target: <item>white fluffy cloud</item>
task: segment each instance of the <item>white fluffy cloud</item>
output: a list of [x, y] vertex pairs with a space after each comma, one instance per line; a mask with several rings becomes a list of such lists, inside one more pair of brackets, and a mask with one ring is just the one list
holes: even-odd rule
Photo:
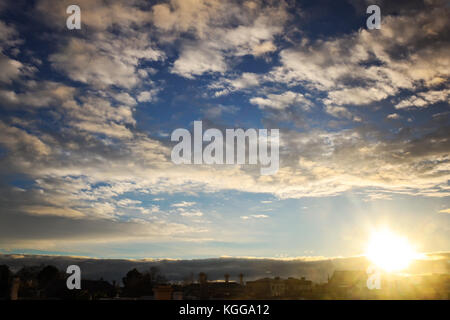
[[445, 102], [450, 103], [450, 89], [446, 89], [442, 90], [433, 90], [419, 93], [408, 98], [403, 100], [394, 106], [396, 109], [415, 108], [425, 108], [438, 102]]
[[215, 91], [214, 95], [217, 97], [221, 96], [226, 95], [235, 91], [239, 91], [247, 89], [252, 89], [260, 85], [261, 79], [262, 76], [255, 73], [245, 72], [240, 75], [236, 77], [228, 78], [223, 78], [209, 85], [209, 89], [213, 90]]
[[13, 79], [14, 80], [18, 78], [22, 73], [23, 64], [17, 60], [11, 59], [4, 55], [0, 53], [0, 68], [2, 71], [0, 74], [0, 82], [7, 83], [11, 83]]
[[204, 44], [202, 46], [192, 45], [186, 45], [182, 49], [180, 57], [175, 62], [171, 72], [173, 72], [187, 78], [192, 78], [195, 76], [201, 75], [208, 72], [217, 72], [221, 73], [225, 72], [227, 67], [223, 56], [208, 45]]
[[258, 1], [248, 1], [243, 4], [239, 2], [207, 1], [189, 1], [173, 0], [169, 3], [155, 5], [153, 9], [155, 25], [163, 32], [167, 41], [174, 41], [182, 34], [189, 33], [194, 40], [184, 41], [180, 55], [173, 65], [172, 72], [187, 78], [191, 78], [207, 73], [225, 73], [228, 69], [228, 59], [249, 54], [259, 56], [276, 50], [275, 37], [282, 34], [284, 25], [288, 18], [288, 14], [283, 2], [272, 5], [265, 5]]
[[355, 115], [346, 108], [341, 106], [327, 105], [325, 108], [325, 112], [337, 118], [344, 118], [355, 121], [361, 121], [360, 117], [359, 117]]
[[[400, 89], [416, 90], [423, 86], [431, 88], [444, 82], [450, 76], [449, 69], [450, 60], [447, 53], [450, 48], [448, 42], [442, 41], [434, 41], [446, 30], [446, 11], [438, 7], [431, 7], [425, 12], [416, 13], [409, 16], [389, 16], [384, 18], [382, 28], [377, 32], [373, 32], [363, 29], [351, 34], [327, 40], [310, 42], [306, 39], [298, 47], [285, 49], [280, 52], [282, 66], [276, 68], [271, 72], [272, 81], [286, 83], [290, 85], [300, 84], [311, 89], [323, 91], [328, 94], [323, 103], [341, 105], [364, 105], [385, 99], [398, 93]], [[397, 54], [405, 47], [409, 47], [409, 51], [403, 59], [398, 59]], [[412, 101], [417, 106], [426, 105], [422, 100]], [[398, 108], [406, 106], [407, 102], [398, 104]], [[375, 60], [377, 64], [371, 63]]]
[[157, 95], [159, 91], [158, 89], [151, 89], [153, 90], [145, 91], [141, 91], [136, 99], [140, 102], [150, 102], [155, 100]]
[[250, 102], [255, 105], [262, 109], [269, 108], [281, 110], [286, 108], [290, 106], [296, 106], [304, 110], [308, 110], [311, 104], [311, 103], [303, 94], [290, 91], [287, 91], [281, 94], [268, 94], [265, 98], [259, 97], [250, 98]]
[[387, 115], [387, 119], [394, 119], [392, 120], [400, 119], [401, 117], [400, 115], [396, 113], [392, 113], [392, 114]]
[[196, 204], [195, 202], [191, 202], [183, 201], [181, 202], [172, 204], [171, 206], [173, 207], [182, 208], [186, 207], [190, 207]]
[[109, 86], [114, 85], [129, 89], [138, 85], [141, 81], [138, 72], [138, 65], [140, 60], [147, 60], [151, 61], [160, 59], [163, 55], [158, 51], [153, 49], [147, 44], [141, 44], [144, 42], [134, 38], [122, 38], [108, 35], [104, 36], [102, 35], [89, 41], [73, 38], [69, 40], [68, 44], [57, 53], [53, 54], [49, 58], [55, 68], [60, 71], [67, 74], [71, 79], [92, 85], [101, 88], [105, 88]]

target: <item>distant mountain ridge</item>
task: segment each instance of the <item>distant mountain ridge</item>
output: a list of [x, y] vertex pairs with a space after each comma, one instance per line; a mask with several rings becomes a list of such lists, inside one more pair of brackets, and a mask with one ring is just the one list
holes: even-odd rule
[[[369, 264], [365, 257], [333, 258], [316, 260], [302, 259], [302, 258], [287, 260], [264, 258], [231, 258], [233, 257], [186, 260], [173, 260], [169, 259], [153, 260], [101, 259], [80, 257], [22, 254], [0, 254], [0, 265], [7, 264], [14, 273], [24, 266], [52, 265], [63, 271], [70, 265], [74, 264], [80, 266], [83, 279], [98, 279], [102, 278], [109, 281], [115, 280], [120, 281], [130, 269], [136, 268], [140, 271], [148, 270], [152, 267], [157, 267], [168, 280], [176, 282], [188, 279], [197, 280], [198, 273], [203, 272], [207, 274], [209, 280], [223, 280], [225, 274], [230, 274], [230, 280], [238, 281], [240, 272], [244, 274], [244, 280], [252, 280], [267, 277], [304, 277], [317, 283], [326, 282], [328, 277], [336, 270], [366, 270]], [[426, 273], [450, 273], [450, 252], [427, 253], [427, 259], [415, 261], [406, 272], [415, 274]]]

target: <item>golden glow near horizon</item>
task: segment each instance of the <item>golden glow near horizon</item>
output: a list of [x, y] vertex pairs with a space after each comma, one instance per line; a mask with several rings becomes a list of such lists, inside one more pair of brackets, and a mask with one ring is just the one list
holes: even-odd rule
[[417, 254], [406, 238], [397, 235], [386, 229], [373, 232], [369, 241], [366, 252], [366, 257], [375, 265], [385, 271], [390, 272], [394, 272], [403, 270], [409, 267], [410, 263], [416, 258]]

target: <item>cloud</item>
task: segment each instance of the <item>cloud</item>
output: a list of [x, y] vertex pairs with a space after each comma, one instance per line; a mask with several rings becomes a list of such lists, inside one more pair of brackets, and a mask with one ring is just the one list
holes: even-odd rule
[[133, 106], [137, 104], [135, 99], [125, 92], [121, 92], [123, 93], [114, 94], [114, 99], [119, 102], [129, 106]]
[[129, 89], [139, 84], [141, 80], [137, 72], [139, 61], [142, 60], [154, 61], [162, 58], [162, 54], [158, 51], [152, 48], [140, 36], [132, 37], [120, 37], [107, 34], [102, 34], [92, 38], [89, 42], [81, 39], [71, 38], [66, 45], [57, 53], [50, 55], [49, 59], [55, 69], [66, 74], [73, 80], [89, 84], [101, 88], [113, 85]]
[[191, 202], [183, 201], [181, 202], [172, 204], [171, 206], [173, 207], [180, 208], [190, 207], [196, 204], [196, 202]]
[[8, 58], [8, 57], [0, 53], [0, 68], [2, 71], [0, 75], [0, 82], [7, 83], [12, 83], [12, 81], [19, 78], [22, 74], [22, 68], [24, 67], [22, 63], [16, 60]]
[[239, 217], [244, 220], [253, 219], [262, 219], [270, 217], [268, 215], [260, 214], [252, 214], [254, 215], [244, 216]]
[[34, 215], [51, 215], [65, 217], [76, 218], [80, 218], [85, 216], [82, 212], [69, 208], [62, 208], [47, 206], [43, 206], [39, 205], [37, 206], [27, 206], [20, 208], [25, 212]]
[[30, 134], [25, 131], [13, 126], [10, 126], [1, 121], [0, 122], [0, 143], [8, 149], [11, 153], [12, 157], [16, 156], [18, 157], [17, 161], [24, 161], [24, 164], [33, 157], [37, 160], [38, 158], [49, 156], [51, 152], [51, 148], [47, 145], [40, 139], [34, 135]]
[[206, 45], [201, 46], [193, 45], [186, 45], [182, 50], [180, 57], [176, 60], [172, 69], [172, 72], [191, 79], [195, 76], [201, 75], [208, 72], [215, 72], [224, 73], [227, 69], [224, 57], [217, 53], [217, 51]]
[[385, 200], [392, 200], [392, 196], [390, 194], [378, 192], [372, 192], [374, 193], [369, 193], [365, 196], [367, 196], [367, 198], [365, 201]]
[[402, 118], [401, 117], [400, 115], [396, 113], [394, 113], [387, 115], [387, 117], [385, 118], [395, 120]]
[[154, 22], [156, 27], [164, 34], [167, 41], [174, 41], [187, 32], [194, 40], [182, 41], [181, 52], [178, 58], [173, 64], [172, 72], [181, 76], [191, 79], [206, 73], [216, 73], [223, 74], [228, 70], [229, 60], [235, 57], [239, 57], [250, 54], [255, 56], [259, 56], [277, 50], [274, 41], [276, 37], [282, 34], [284, 24], [289, 17], [283, 1], [275, 5], [266, 5], [259, 1], [255, 2], [246, 2], [253, 4], [242, 6], [240, 2], [200, 1], [187, 1], [173, 0], [168, 3], [153, 6]]
[[12, 58], [11, 55], [16, 56], [20, 53], [20, 46], [25, 42], [20, 37], [19, 33], [13, 25], [8, 25], [0, 19], [0, 68], [2, 71], [0, 74], [0, 82], [5, 85], [10, 84], [14, 81], [19, 80], [22, 76], [30, 75], [36, 71], [32, 66], [21, 62], [16, 58]]
[[41, 81], [30, 80], [26, 81], [23, 81], [20, 91], [6, 90], [1, 90], [0, 94], [3, 98], [3, 105], [10, 106], [24, 110], [28, 110], [31, 106], [32, 108], [53, 107], [58, 106], [69, 100], [73, 99], [76, 90], [72, 87], [70, 87], [61, 83], [50, 81]]
[[96, 123], [89, 121], [82, 121], [73, 124], [73, 126], [80, 130], [89, 132], [97, 134], [102, 134], [108, 137], [123, 139], [131, 138], [133, 135], [131, 131], [124, 126], [116, 123], [112, 123], [104, 124]]
[[260, 109], [268, 108], [281, 110], [291, 106], [296, 106], [304, 110], [308, 110], [311, 104], [311, 103], [303, 94], [290, 91], [287, 91], [281, 94], [270, 94], [265, 98], [259, 97], [255, 97], [250, 99], [250, 103], [257, 105]]
[[157, 95], [159, 91], [158, 89], [153, 89], [149, 91], [144, 91], [140, 92], [137, 98], [138, 101], [141, 102], [151, 102], [155, 100]]
[[[235, 2], [211, 1], [174, 1], [153, 5], [139, 2], [115, 3], [100, 1], [81, 1], [84, 33], [68, 37], [65, 27], [64, 2], [37, 1], [37, 18], [52, 26], [55, 47], [42, 47], [38, 54], [22, 51], [20, 36], [13, 25], [0, 24], [1, 70], [0, 81], [5, 84], [0, 91], [1, 108], [4, 113], [0, 126], [2, 177], [17, 174], [28, 178], [31, 184], [21, 188], [3, 187], [0, 205], [7, 213], [1, 215], [1, 233], [10, 246], [20, 243], [35, 248], [34, 240], [41, 238], [49, 244], [64, 238], [68, 241], [166, 238], [203, 239], [205, 229], [185, 223], [171, 223], [170, 213], [201, 217], [190, 202], [174, 203], [169, 212], [130, 199], [137, 195], [143, 196], [180, 193], [188, 195], [229, 190], [272, 195], [280, 199], [330, 196], [357, 189], [422, 196], [439, 197], [449, 196], [449, 137], [448, 116], [444, 111], [434, 114], [427, 124], [409, 124], [392, 131], [362, 121], [356, 108], [363, 105], [392, 108], [383, 115], [392, 115], [394, 108], [427, 107], [440, 102], [448, 102], [448, 90], [443, 88], [448, 78], [448, 42], [440, 40], [447, 27], [445, 11], [435, 8], [422, 12], [384, 17], [381, 32], [360, 31], [313, 41], [305, 34], [301, 43], [293, 46], [280, 41], [291, 15], [285, 3], [248, 2], [242, 6]], [[235, 92], [262, 110], [261, 125], [281, 128], [280, 169], [275, 176], [260, 177], [257, 168], [246, 166], [175, 166], [170, 160], [171, 144], [160, 136], [161, 128], [150, 125], [143, 130], [136, 113], [139, 103], [154, 102], [165, 81], [154, 80], [171, 72], [184, 77], [188, 87], [210, 89], [216, 99], [235, 98], [224, 95]], [[249, 125], [240, 116], [246, 109], [208, 102], [198, 109], [207, 117], [216, 120], [226, 113], [237, 115], [235, 124]], [[269, 52], [277, 63], [268, 65], [269, 73], [242, 72], [233, 69], [246, 58], [265, 61]], [[315, 114], [324, 112], [336, 118], [357, 121], [348, 127], [321, 127]], [[26, 61], [40, 58], [51, 66], [53, 73], [47, 77], [44, 68], [41, 73]], [[21, 231], [14, 227], [19, 216], [25, 222]], [[293, 120], [297, 128], [279, 125]], [[264, 218], [264, 215], [242, 215], [250, 219]], [[73, 224], [74, 230], [69, 235], [61, 234]], [[208, 73], [218, 73], [213, 77], [198, 78]], [[306, 109], [314, 118], [303, 118]], [[18, 49], [22, 54], [14, 56], [11, 49]], [[369, 192], [368, 198], [380, 197]]]
[[190, 217], [198, 217], [203, 216], [203, 213], [200, 211], [188, 211], [186, 212], [181, 212], [180, 214], [181, 216]]
[[[121, 212], [117, 208], [105, 205], [115, 197], [131, 192], [160, 194], [161, 193], [236, 190], [244, 192], [263, 192], [282, 198], [316, 197], [334, 195], [355, 188], [375, 187], [392, 192], [432, 196], [444, 196], [449, 194], [447, 183], [448, 177], [448, 147], [445, 138], [449, 131], [437, 128], [427, 136], [413, 140], [402, 138], [402, 133], [390, 137], [389, 141], [384, 141], [383, 132], [356, 130], [345, 130], [332, 133], [319, 130], [301, 133], [290, 131], [282, 131], [281, 164], [278, 175], [267, 177], [260, 177], [243, 167], [174, 166], [169, 159], [170, 149], [153, 140], [137, 136], [133, 139], [120, 142], [121, 148], [117, 150], [117, 145], [93, 144], [92, 140], [66, 142], [62, 145], [56, 144], [52, 137], [44, 136], [42, 141], [18, 129], [4, 124], [2, 128], [3, 143], [11, 153], [11, 164], [6, 167], [31, 175], [38, 183], [38, 188], [46, 191], [37, 198], [51, 199], [56, 206], [80, 211], [91, 217], [113, 218]], [[174, 208], [192, 207], [195, 202], [184, 201], [173, 204]], [[33, 159], [33, 166], [29, 166], [27, 159]], [[56, 151], [64, 147], [65, 152]]]
[[391, 87], [380, 88], [374, 87], [368, 88], [365, 87], [361, 88], [346, 88], [341, 90], [329, 91], [328, 94], [328, 99], [323, 100], [325, 104], [329, 104], [329, 103], [341, 105], [363, 105], [382, 100], [397, 92]]
[[214, 18], [214, 15], [222, 9], [222, 4], [218, 1], [210, 1], [209, 3], [205, 1], [189, 1], [173, 0], [168, 3], [159, 4], [152, 6], [152, 11], [155, 25], [159, 28], [166, 31], [186, 32], [193, 29], [197, 34], [201, 35], [205, 33], [209, 26], [208, 27], [209, 20]]
[[435, 90], [419, 93], [401, 101], [397, 104], [395, 106], [396, 109], [415, 108], [425, 108], [436, 103], [441, 102], [445, 102], [449, 103], [450, 89], [446, 89], [442, 90]]
[[58, 51], [52, 54], [48, 58], [53, 68], [67, 75], [70, 79], [104, 89], [110, 86], [117, 86], [122, 88], [129, 89], [139, 86], [148, 81], [147, 77], [152, 69], [141, 65], [144, 62], [164, 60], [165, 56], [151, 40], [151, 29], [149, 25], [152, 20], [152, 12], [148, 6], [144, 6], [137, 2], [123, 3], [111, 3], [101, 0], [81, 0], [77, 3], [82, 9], [82, 28], [86, 30], [81, 37], [66, 37], [64, 31], [66, 15], [60, 13], [65, 11], [68, 5], [73, 4], [69, 1], [60, 1], [56, 3], [49, 0], [39, 0], [36, 5], [34, 14], [55, 30], [59, 45]]
[[[151, 10], [145, 10], [145, 7], [140, 5], [139, 1], [135, 1], [126, 3], [113, 2], [102, 0], [78, 0], [77, 5], [82, 9], [82, 23], [86, 28], [95, 32], [104, 32], [109, 30], [112, 26], [116, 26], [122, 29], [128, 29], [135, 25], [142, 26], [147, 25], [152, 15]], [[39, 0], [36, 5], [36, 13], [48, 17], [44, 22], [58, 28], [65, 28], [66, 24], [67, 15], [61, 13], [66, 11], [66, 7], [74, 3], [69, 0], [64, 0], [56, 2], [49, 0]]]
[[239, 109], [236, 107], [232, 106], [216, 105], [217, 106], [206, 107], [203, 112], [206, 117], [211, 119], [215, 119], [221, 117], [224, 113], [235, 114]]
[[133, 206], [138, 205], [142, 203], [143, 202], [139, 200], [127, 199], [122, 199], [117, 202], [117, 205], [125, 207], [130, 206], [135, 207]]
[[160, 212], [160, 207], [156, 205], [152, 205], [152, 206], [148, 208], [146, 207], [137, 207], [138, 211], [142, 214], [148, 215], [149, 214], [155, 214]]
[[331, 105], [327, 105], [325, 108], [325, 112], [337, 118], [344, 118], [358, 122], [361, 121], [361, 117], [356, 116], [346, 108], [344, 107]]
[[240, 75], [236, 77], [228, 78], [223, 78], [209, 85], [209, 89], [215, 90], [214, 96], [218, 97], [221, 96], [226, 95], [235, 91], [240, 91], [244, 90], [248, 88], [253, 88], [259, 86], [261, 79], [261, 75], [254, 73], [245, 72]]
[[[420, 90], [424, 87], [429, 88], [443, 83], [449, 76], [449, 59], [445, 52], [449, 50], [448, 41], [438, 41], [446, 31], [446, 10], [441, 9], [439, 3], [428, 3], [429, 7], [419, 12], [410, 11], [399, 16], [387, 16], [383, 18], [383, 25], [379, 33], [363, 29], [353, 33], [324, 40], [312, 41], [305, 39], [297, 47], [284, 49], [280, 52], [281, 66], [275, 68], [270, 72], [274, 82], [292, 85], [299, 85], [326, 93], [327, 97], [323, 100], [325, 104], [348, 105], [365, 105], [383, 100], [396, 94], [401, 90]], [[403, 50], [407, 47], [408, 51]]]
[[15, 27], [11, 25], [9, 25], [4, 22], [0, 20], [0, 50], [2, 51], [9, 48], [18, 46], [18, 45], [23, 43], [23, 41], [19, 36], [19, 34]]
[[273, 42], [271, 41], [265, 41], [253, 47], [253, 52], [252, 52], [255, 56], [259, 56], [263, 54], [275, 51], [277, 49]]
[[[22, 247], [50, 250], [53, 248], [57, 250], [62, 247], [71, 248], [76, 252], [87, 243], [122, 243], [132, 241], [171, 241], [187, 239], [205, 231], [198, 228], [193, 228], [180, 223], [167, 222], [161, 219], [148, 221], [143, 219], [130, 219], [126, 221], [95, 219], [76, 219], [61, 215], [43, 215], [15, 213], [4, 211], [0, 217], [1, 223], [0, 227], [1, 233], [2, 249]], [[14, 231], [7, 227], [13, 225], [17, 219], [21, 219], [21, 227]]]

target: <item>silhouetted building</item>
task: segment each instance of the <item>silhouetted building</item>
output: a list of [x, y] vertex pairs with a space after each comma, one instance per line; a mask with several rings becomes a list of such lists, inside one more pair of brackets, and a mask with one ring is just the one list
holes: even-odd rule
[[199, 284], [205, 284], [207, 281], [207, 275], [205, 273], [201, 272], [200, 272], [198, 276], [198, 280]]
[[367, 284], [367, 280], [368, 276], [366, 272], [362, 271], [344, 270], [340, 270], [334, 272], [332, 276], [329, 280], [326, 288], [330, 298], [341, 298], [345, 299], [350, 298], [366, 298], [368, 291]]
[[306, 280], [305, 277], [298, 279], [291, 277], [284, 281], [285, 283], [285, 295], [293, 298], [298, 297], [302, 297], [312, 292], [313, 288], [313, 284], [311, 280]]
[[186, 299], [230, 299], [242, 297], [244, 296], [244, 287], [237, 283], [229, 280], [229, 276], [225, 274], [225, 281], [207, 281], [207, 275], [203, 272], [199, 274], [199, 279], [198, 283], [190, 284], [183, 286], [183, 298]]
[[173, 301], [174, 300], [183, 300], [184, 298], [184, 296], [183, 291], [174, 291], [172, 294]]
[[158, 285], [157, 287], [153, 288], [154, 298], [156, 300], [172, 300], [172, 295], [173, 289], [171, 285]]
[[20, 285], [20, 278], [18, 277], [14, 277], [11, 288], [11, 294], [10, 299], [13, 300], [18, 300], [18, 296]]
[[285, 282], [278, 277], [274, 279], [268, 278], [259, 279], [254, 281], [247, 281], [246, 286], [247, 292], [251, 297], [260, 298], [272, 298], [284, 296], [286, 291], [286, 286]]

